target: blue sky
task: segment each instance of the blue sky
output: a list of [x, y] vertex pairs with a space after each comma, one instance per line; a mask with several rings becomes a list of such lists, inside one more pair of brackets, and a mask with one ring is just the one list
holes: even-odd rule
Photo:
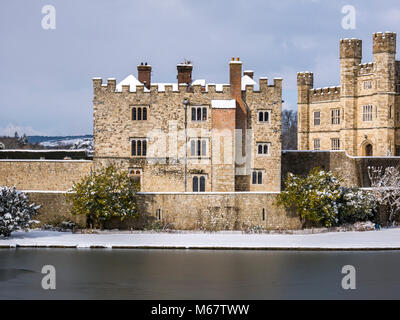
[[[195, 79], [203, 78], [210, 82], [229, 82], [228, 63], [232, 56], [239, 56], [243, 62], [243, 68], [255, 70], [255, 77], [266, 76], [271, 80], [275, 77], [283, 77], [285, 108], [296, 109], [297, 92], [296, 83], [296, 72], [309, 70], [315, 72], [315, 87], [339, 85], [339, 61], [338, 57], [339, 39], [355, 37], [363, 40], [364, 62], [372, 61], [372, 33], [380, 31], [400, 31], [400, 3], [396, 0], [381, 1], [283, 0], [276, 1], [246, 0], [217, 1], [213, 0], [192, 1], [188, 0], [63, 0], [1, 0], [0, 5], [0, 136], [17, 130], [21, 133], [52, 135], [74, 135], [92, 133], [92, 77], [99, 76], [103, 78], [114, 77], [119, 81], [129, 74], [136, 74], [136, 65], [145, 60], [153, 66], [152, 82], [172, 82], [176, 80], [176, 64], [187, 58], [194, 63], [193, 75]], [[41, 28], [42, 7], [49, 4], [56, 8], [56, 30], [45, 30]], [[344, 5], [353, 5], [356, 9], [356, 30], [344, 30], [340, 24], [343, 17], [341, 10]]]

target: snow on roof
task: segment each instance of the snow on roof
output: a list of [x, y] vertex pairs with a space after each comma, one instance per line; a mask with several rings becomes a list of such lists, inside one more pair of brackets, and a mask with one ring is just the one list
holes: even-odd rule
[[[116, 85], [116, 92], [122, 92], [122, 85], [129, 85], [129, 92], [136, 92], [136, 85], [144, 85], [136, 77], [132, 75], [128, 75], [127, 77]], [[229, 86], [229, 83], [207, 83], [205, 79], [198, 79], [194, 81], [193, 80], [192, 85], [200, 85], [206, 89], [206, 92], [208, 92], [208, 85], [216, 85], [216, 92], [223, 92], [223, 86]], [[258, 91], [258, 83], [248, 76], [246, 75], [242, 77], [242, 90], [244, 91], [247, 85], [254, 85], [254, 90]], [[178, 87], [178, 83], [152, 83], [152, 85], [158, 85], [158, 92], [165, 92], [165, 86], [170, 85], [173, 91], [179, 91]], [[149, 92], [150, 90], [144, 87], [144, 92]], [[107, 84], [103, 84], [103, 86], [107, 86]]]
[[257, 84], [253, 79], [246, 75], [242, 77], [242, 90], [245, 90], [246, 89], [246, 85], [253, 85], [255, 89], [255, 86], [257, 86]]
[[233, 100], [212, 100], [211, 102], [212, 108], [223, 109], [235, 109], [236, 107], [236, 100], [232, 99]]
[[206, 86], [206, 80], [204, 79], [199, 79], [194, 81], [193, 80], [192, 85], [197, 85]]
[[[125, 85], [129, 85], [129, 91], [134, 92], [136, 92], [136, 86], [139, 85], [143, 85], [140, 81], [136, 80], [138, 79], [132, 75], [128, 75], [126, 78], [116, 85], [116, 91], [118, 92], [122, 92], [122, 86]], [[150, 91], [145, 87], [144, 90], [146, 92]]]

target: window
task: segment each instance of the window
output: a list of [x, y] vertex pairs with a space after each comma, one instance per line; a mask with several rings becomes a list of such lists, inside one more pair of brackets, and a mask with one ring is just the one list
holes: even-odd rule
[[147, 120], [147, 107], [133, 107], [132, 110], [132, 120], [143, 121]]
[[395, 148], [395, 156], [400, 156], [400, 145], [396, 145]]
[[147, 140], [145, 139], [135, 139], [131, 140], [131, 155], [134, 156], [140, 157], [142, 156], [146, 156], [147, 154]]
[[270, 143], [257, 143], [257, 154], [260, 155], [269, 155], [270, 147]]
[[265, 221], [266, 216], [265, 213], [265, 208], [263, 208], [262, 211], [262, 221]]
[[366, 81], [365, 82], [364, 80], [363, 85], [364, 90], [367, 90], [372, 89], [372, 81], [370, 80]]
[[270, 110], [259, 110], [258, 113], [258, 122], [263, 123], [269, 123], [270, 119]]
[[331, 124], [338, 125], [336, 124], [340, 124], [340, 109], [332, 109], [331, 112]]
[[157, 220], [161, 220], [161, 209], [157, 209], [156, 214]]
[[332, 138], [331, 141], [331, 150], [340, 150], [340, 140], [337, 138]]
[[320, 140], [321, 139], [318, 138], [314, 139], [314, 150], [320, 150]]
[[207, 107], [192, 107], [191, 110], [191, 120], [194, 121], [206, 121], [207, 119]]
[[320, 124], [320, 111], [316, 111], [315, 113], [314, 111], [314, 126], [319, 126]]
[[256, 170], [255, 169], [252, 173], [252, 184], [262, 184], [262, 171]]
[[193, 157], [203, 157], [207, 156], [207, 139], [191, 139], [190, 142], [190, 155]]
[[205, 176], [193, 176], [193, 192], [205, 192]]
[[389, 106], [389, 114], [388, 115], [389, 119], [392, 119], [392, 106]]
[[372, 117], [373, 107], [372, 105], [366, 105], [364, 106], [363, 107], [363, 121], [372, 121]]

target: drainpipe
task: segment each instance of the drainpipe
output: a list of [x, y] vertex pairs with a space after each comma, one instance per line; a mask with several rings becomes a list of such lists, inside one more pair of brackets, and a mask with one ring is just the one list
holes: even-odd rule
[[185, 125], [184, 132], [184, 137], [185, 141], [184, 146], [185, 150], [184, 169], [184, 192], [187, 192], [187, 146], [187, 111], [189, 103], [189, 100], [186, 98], [184, 98], [183, 103], [185, 112], [185, 116], [184, 127]]

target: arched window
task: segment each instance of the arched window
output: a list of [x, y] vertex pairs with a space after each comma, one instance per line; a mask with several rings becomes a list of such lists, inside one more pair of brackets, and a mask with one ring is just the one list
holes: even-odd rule
[[258, 177], [257, 182], [258, 184], [262, 184], [262, 173], [260, 170], [258, 173]]
[[191, 119], [192, 121], [196, 121], [196, 108], [193, 108], [192, 106], [191, 111]]
[[260, 143], [258, 146], [258, 154], [262, 154], [263, 150], [263, 147]]
[[136, 140], [132, 140], [131, 144], [132, 150], [132, 156], [136, 156]]
[[143, 109], [143, 120], [147, 120], [147, 109], [145, 106]]
[[197, 120], [200, 121], [201, 119], [202, 111], [200, 107], [198, 108], [197, 109]]
[[136, 113], [137, 111], [135, 107], [133, 108], [132, 109], [132, 120], [136, 120]]
[[198, 191], [202, 192], [205, 192], [205, 178], [206, 177], [202, 176], [200, 178], [200, 190]]
[[191, 156], [195, 156], [196, 154], [195, 150], [196, 142], [195, 140], [191, 140]]
[[269, 113], [270, 112], [266, 111], [264, 113], [264, 122], [268, 122], [269, 120]]
[[147, 152], [147, 141], [145, 140], [143, 140], [143, 150], [142, 155], [145, 156], [146, 156]]
[[205, 107], [203, 107], [202, 112], [202, 119], [203, 121], [207, 120], [207, 108]]
[[198, 178], [199, 177], [195, 176], [193, 178], [193, 192], [198, 192]]
[[206, 145], [206, 140], [202, 140], [202, 145], [201, 150], [202, 156], [206, 156], [207, 152]]
[[257, 184], [257, 172], [254, 171], [252, 174], [252, 184]]
[[142, 154], [142, 142], [141, 140], [137, 140], [137, 156], [141, 156]]
[[368, 156], [373, 156], [373, 148], [371, 144], [367, 144], [365, 147], [365, 155]]
[[264, 148], [263, 152], [264, 154], [268, 154], [268, 144], [264, 144], [264, 145], [263, 149]]
[[264, 121], [263, 118], [264, 120], [263, 112], [259, 112], [259, 120], [258, 118], [259, 122], [263, 122]]
[[139, 108], [137, 110], [137, 120], [142, 120], [142, 114], [141, 116], [142, 110], [143, 109]]

